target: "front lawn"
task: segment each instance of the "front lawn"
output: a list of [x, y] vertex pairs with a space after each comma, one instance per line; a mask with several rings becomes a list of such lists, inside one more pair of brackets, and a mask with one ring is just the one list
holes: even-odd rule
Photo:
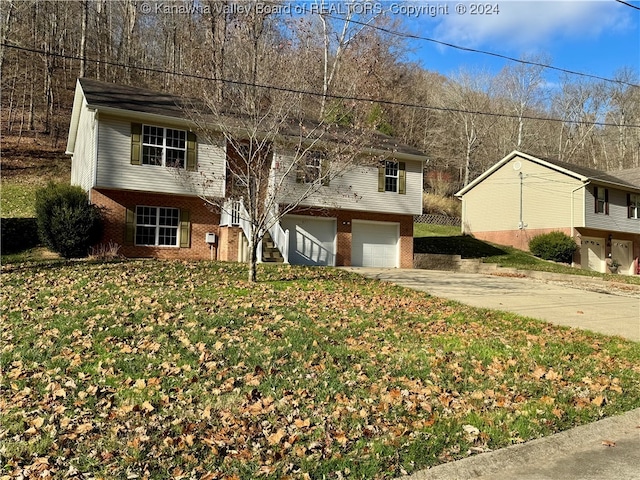
[[475, 309], [333, 269], [260, 266], [260, 284], [247, 284], [244, 265], [201, 262], [128, 261], [119, 263], [25, 264], [4, 265], [2, 276], [1, 358], [4, 371], [0, 394], [0, 462], [7, 477], [166, 478], [392, 478], [406, 472], [536, 438], [640, 406], [640, 344], [554, 326], [509, 314]]

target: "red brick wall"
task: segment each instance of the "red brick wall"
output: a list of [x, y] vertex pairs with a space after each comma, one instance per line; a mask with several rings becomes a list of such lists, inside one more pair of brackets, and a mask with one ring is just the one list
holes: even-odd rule
[[[112, 242], [121, 245], [119, 253], [127, 257], [148, 257], [172, 259], [211, 259], [211, 253], [210, 247], [205, 241], [205, 233], [215, 233], [219, 238], [219, 231], [220, 215], [211, 211], [202, 199], [191, 197], [116, 190], [93, 189], [91, 193], [91, 202], [103, 208], [105, 222], [103, 235], [101, 243], [106, 244]], [[188, 210], [190, 214], [191, 230], [191, 248], [165, 247], [153, 247], [129, 245], [125, 245], [125, 232], [126, 210], [130, 209], [135, 210], [136, 205], [171, 207]], [[213, 249], [213, 258], [217, 259], [218, 244], [214, 244]]]
[[473, 235], [475, 238], [500, 245], [505, 245], [514, 247], [525, 251], [529, 250], [528, 244], [531, 239], [538, 235], [548, 233], [555, 231], [561, 231], [571, 236], [570, 228], [552, 228], [550, 229], [535, 229], [511, 230], [487, 232], [474, 232]]
[[[112, 242], [121, 245], [120, 253], [127, 257], [149, 257], [171, 259], [211, 259], [211, 249], [205, 241], [205, 234], [209, 232], [217, 234], [218, 241], [213, 247], [213, 258], [225, 261], [236, 261], [238, 254], [238, 228], [219, 227], [220, 215], [211, 211], [204, 201], [196, 197], [190, 197], [116, 190], [94, 189], [91, 193], [91, 201], [104, 209], [105, 227], [101, 243], [106, 244]], [[191, 248], [186, 248], [125, 245], [125, 218], [127, 209], [134, 210], [136, 205], [172, 207], [189, 210], [191, 223]], [[351, 228], [354, 220], [389, 222], [396, 222], [400, 224], [400, 268], [413, 268], [413, 216], [363, 212], [344, 210], [322, 210], [312, 212], [308, 211], [294, 212], [298, 214], [337, 218], [337, 240], [336, 265], [351, 266]]]

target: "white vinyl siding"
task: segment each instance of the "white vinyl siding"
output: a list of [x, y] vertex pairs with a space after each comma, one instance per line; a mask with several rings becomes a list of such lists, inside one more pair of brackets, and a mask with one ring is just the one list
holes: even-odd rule
[[95, 153], [96, 131], [94, 117], [94, 112], [88, 109], [86, 103], [83, 98], [83, 102], [79, 116], [78, 131], [80, 134], [77, 138], [72, 159], [71, 180], [71, 184], [79, 186], [88, 192], [93, 186], [95, 167]]
[[[368, 165], [353, 165], [349, 171], [342, 172], [339, 176], [331, 177], [329, 185], [319, 187], [318, 192], [303, 200], [302, 205], [329, 208], [340, 208], [357, 211], [382, 212], [391, 214], [418, 215], [422, 213], [423, 162], [419, 161], [402, 160], [406, 165], [406, 194], [391, 195], [387, 192], [378, 192], [379, 175], [378, 164], [373, 161]], [[287, 203], [300, 199], [300, 192], [304, 192], [305, 184], [296, 183], [295, 171], [284, 181], [279, 193], [279, 203]], [[277, 155], [275, 161], [276, 165], [280, 165], [279, 171], [285, 171], [285, 165], [291, 164], [292, 158], [287, 156]], [[329, 168], [331, 168], [331, 159], [329, 154]]]
[[[173, 194], [188, 194], [195, 195], [203, 193], [203, 180], [213, 180], [207, 187], [206, 194], [213, 196], [223, 196], [223, 173], [225, 169], [225, 155], [223, 147], [209, 144], [201, 136], [197, 138], [197, 149], [198, 168], [196, 172], [189, 172], [168, 168], [162, 168], [152, 165], [131, 165], [131, 120], [104, 115], [99, 115], [99, 137], [97, 183], [98, 187], [134, 190]], [[166, 125], [170, 128], [180, 128], [180, 125]]]

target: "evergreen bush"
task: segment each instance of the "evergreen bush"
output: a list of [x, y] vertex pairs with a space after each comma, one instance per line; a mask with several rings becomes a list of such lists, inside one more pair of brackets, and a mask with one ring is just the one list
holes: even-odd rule
[[543, 259], [564, 263], [571, 263], [573, 255], [577, 248], [575, 241], [570, 237], [564, 233], [559, 231], [555, 231], [546, 234], [542, 234], [532, 238], [529, 244], [529, 249], [532, 254]]
[[50, 184], [36, 192], [36, 218], [40, 239], [45, 245], [65, 258], [74, 258], [86, 256], [90, 247], [100, 239], [102, 227], [100, 210], [95, 206], [89, 203], [87, 195], [80, 187], [61, 184]]

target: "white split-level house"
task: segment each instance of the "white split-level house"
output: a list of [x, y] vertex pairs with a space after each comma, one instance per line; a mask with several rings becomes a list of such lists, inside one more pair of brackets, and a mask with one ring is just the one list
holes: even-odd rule
[[[81, 78], [77, 83], [66, 152], [72, 156], [72, 184], [80, 186], [89, 193], [90, 202], [103, 208], [105, 222], [102, 244], [117, 243], [123, 256], [246, 261], [247, 239], [243, 224], [233, 208], [224, 208], [229, 189], [229, 166], [233, 162], [234, 148], [222, 137], [210, 142], [187, 115], [181, 98], [144, 89]], [[276, 248], [290, 264], [411, 268], [413, 264], [413, 216], [422, 213], [422, 183], [425, 155], [413, 148], [399, 144], [389, 136], [374, 134], [365, 149], [364, 157], [380, 159], [374, 162], [359, 164], [331, 179], [331, 185], [323, 186], [270, 230]], [[274, 146], [269, 152], [273, 169], [292, 162], [293, 153]], [[208, 184], [208, 196], [218, 198], [220, 209], [203, 202], [197, 178], [216, 178]], [[312, 167], [326, 161], [321, 168], [332, 168], [330, 159], [311, 156]], [[294, 171], [289, 180], [293, 185], [301, 180]], [[352, 195], [340, 195], [341, 191], [356, 192]]]
[[456, 194], [462, 201], [462, 225], [463, 233], [472, 235], [479, 239], [527, 250], [529, 241], [536, 235], [553, 231], [561, 231], [574, 238], [579, 247], [574, 257], [574, 266], [604, 273], [608, 273], [608, 263], [615, 259], [619, 264], [618, 274], [638, 274], [640, 250], [640, 167], [614, 172], [604, 172], [550, 159], [542, 159], [522, 152], [514, 151], [502, 159]]

